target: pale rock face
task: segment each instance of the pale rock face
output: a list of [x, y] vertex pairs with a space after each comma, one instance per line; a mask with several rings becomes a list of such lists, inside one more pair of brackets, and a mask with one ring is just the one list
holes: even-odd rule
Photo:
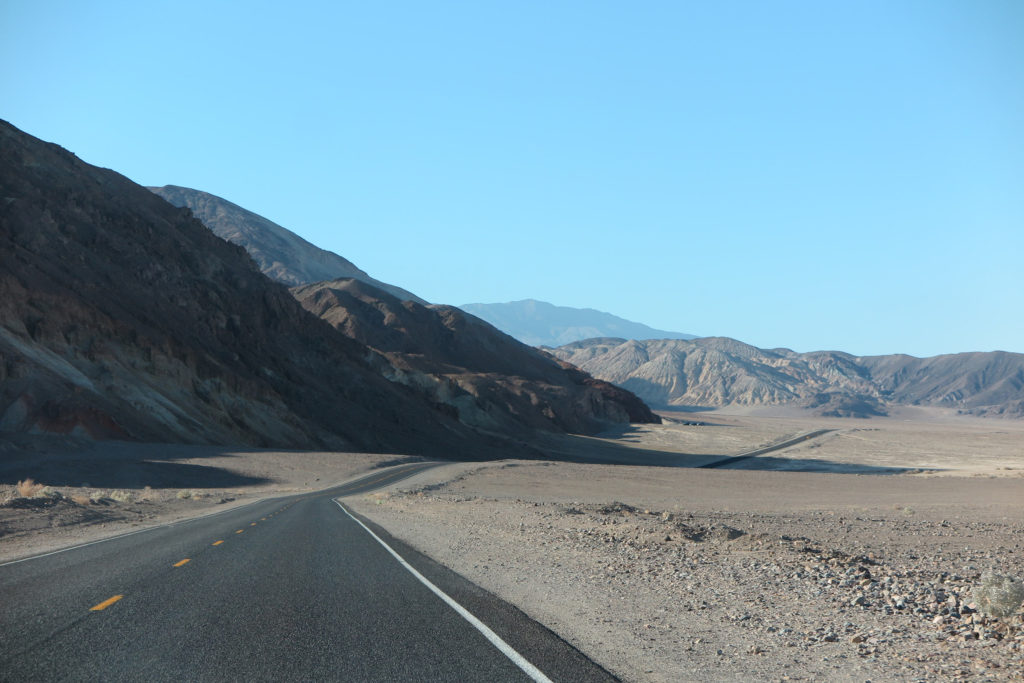
[[342, 278], [353, 278], [368, 283], [401, 299], [425, 303], [423, 299], [401, 288], [375, 279], [343, 257], [315, 246], [289, 230], [259, 215], [212, 194], [179, 186], [167, 185], [147, 188], [175, 206], [189, 208], [200, 221], [221, 238], [244, 247], [265, 275], [288, 286], [294, 286]]
[[864, 416], [884, 414], [886, 405], [925, 405], [955, 408], [964, 412], [982, 415], [1024, 416], [1024, 355], [1001, 352], [959, 354], [920, 359], [907, 356], [856, 357], [840, 352], [797, 353], [786, 349], [763, 350], [728, 338], [706, 338], [690, 340], [650, 340], [596, 339], [580, 341], [550, 350], [554, 355], [608, 381], [626, 387], [654, 406], [801, 405], [827, 416]]

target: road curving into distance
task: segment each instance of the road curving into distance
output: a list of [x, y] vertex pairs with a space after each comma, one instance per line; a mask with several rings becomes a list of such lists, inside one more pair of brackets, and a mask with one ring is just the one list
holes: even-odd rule
[[0, 680], [293, 681], [612, 681], [616, 679], [550, 631], [515, 608], [388, 535], [384, 530], [350, 513], [336, 498], [370, 492], [440, 463], [414, 463], [381, 470], [344, 485], [316, 493], [266, 500], [224, 512], [0, 565]]
[[836, 430], [830, 429], [822, 429], [802, 434], [801, 434], [783, 441], [742, 454], [725, 458], [696, 466], [699, 468], [723, 468], [748, 459], [787, 448], [810, 440], [831, 432]]

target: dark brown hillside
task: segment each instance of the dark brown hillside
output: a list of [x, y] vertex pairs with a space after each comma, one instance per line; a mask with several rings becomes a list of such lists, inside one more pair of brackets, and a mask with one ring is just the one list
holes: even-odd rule
[[585, 373], [538, 350], [521, 343], [483, 321], [455, 307], [403, 301], [365, 283], [349, 278], [294, 288], [293, 293], [304, 306], [347, 335], [385, 354], [398, 371], [396, 379], [424, 391], [432, 400], [452, 407], [465, 423], [488, 429], [516, 424], [537, 428], [590, 433], [605, 428], [609, 422], [656, 422], [660, 420], [632, 393], [596, 380]]
[[480, 441], [462, 425], [430, 407], [410, 390], [381, 377], [382, 358], [303, 310], [284, 288], [261, 275], [243, 249], [215, 236], [187, 210], [177, 208], [115, 172], [88, 165], [60, 147], [39, 141], [0, 121], [0, 431], [52, 431], [104, 437], [289, 447], [325, 446], [412, 452], [461, 450], [461, 444]]

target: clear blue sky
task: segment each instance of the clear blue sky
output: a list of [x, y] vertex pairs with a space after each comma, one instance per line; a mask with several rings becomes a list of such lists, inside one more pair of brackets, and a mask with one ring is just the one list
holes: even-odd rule
[[923, 355], [974, 350], [1024, 351], [1024, 2], [1017, 0], [802, 2], [322, 2], [118, 2], [7, 0], [0, 4], [0, 118], [145, 185], [177, 184], [212, 191], [349, 258], [372, 275], [436, 301], [455, 304], [535, 298], [562, 305], [597, 308], [663, 329], [734, 337], [759, 346]]

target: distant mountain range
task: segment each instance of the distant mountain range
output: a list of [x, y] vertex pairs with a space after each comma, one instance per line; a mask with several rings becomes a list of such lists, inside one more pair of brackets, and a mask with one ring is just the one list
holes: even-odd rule
[[798, 353], [785, 349], [763, 350], [728, 338], [646, 341], [602, 338], [575, 342], [549, 351], [599, 378], [628, 389], [655, 407], [692, 406], [717, 407], [729, 405], [801, 405], [821, 415], [862, 417], [885, 414], [889, 405], [940, 406], [975, 415], [1024, 416], [1024, 354], [1001, 352], [951, 354], [922, 359], [904, 355], [858, 357], [839, 352]]
[[580, 340], [598, 337], [618, 337], [630, 339], [695, 339], [694, 335], [655, 329], [643, 324], [627, 320], [611, 314], [588, 308], [584, 309], [553, 305], [542, 301], [527, 299], [520, 301], [492, 304], [476, 303], [459, 306], [464, 310], [485, 320], [504, 332], [531, 346], [558, 346]]
[[[1024, 416], [1024, 355], [998, 352], [960, 354], [921, 359], [904, 356], [857, 357], [837, 352], [797, 353], [784, 349], [763, 350], [732, 340], [663, 332], [604, 313], [528, 301], [495, 306], [506, 314], [493, 325], [472, 315], [491, 307], [430, 305], [404, 290], [375, 280], [340, 256], [319, 249], [273, 222], [207, 193], [170, 186], [151, 192], [114, 172], [89, 165], [58, 146], [37, 140], [0, 120], [0, 432], [57, 433], [91, 438], [412, 453], [463, 459], [528, 452], [538, 431], [595, 433], [612, 423], [659, 421], [643, 401], [659, 406], [800, 405], [825, 415], [883, 415], [891, 405], [941, 405], [977, 415]], [[618, 336], [576, 341], [550, 349], [530, 348], [499, 330], [510, 330], [533, 344], [615, 330]], [[232, 244], [214, 234], [214, 228], [236, 241]]]
[[401, 288], [375, 279], [343, 257], [315, 246], [289, 230], [261, 216], [210, 193], [173, 185], [147, 188], [176, 206], [189, 208], [196, 217], [218, 236], [245, 248], [263, 273], [269, 277], [290, 286], [300, 285], [340, 278], [354, 278], [368, 283], [401, 299], [426, 303], [423, 299]]
[[[302, 303], [285, 287], [262, 274], [244, 248], [215, 236], [188, 208], [179, 208], [113, 171], [89, 165], [55, 144], [45, 143], [0, 120], [0, 429], [0, 433], [63, 434], [86, 438], [429, 454], [449, 458], [492, 458], [496, 452], [526, 454], [537, 429], [595, 431], [633, 418], [657, 420], [636, 397], [540, 353], [461, 313], [446, 322], [444, 309], [430, 309], [352, 280], [302, 292]], [[328, 289], [358, 291], [347, 304], [331, 303]], [[442, 336], [449, 325], [459, 329], [456, 344]], [[251, 236], [253, 244], [266, 243], [259, 230]], [[427, 357], [442, 350], [459, 356]], [[338, 324], [343, 308], [351, 324]], [[302, 272], [301, 260], [288, 265]], [[481, 414], [494, 417], [485, 426]]]

